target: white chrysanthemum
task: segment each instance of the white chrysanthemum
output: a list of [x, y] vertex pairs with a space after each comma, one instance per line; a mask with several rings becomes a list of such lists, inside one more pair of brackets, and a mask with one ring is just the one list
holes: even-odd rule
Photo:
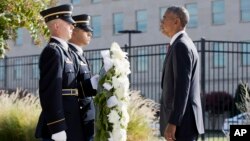
[[113, 137], [112, 132], [109, 132], [110, 139], [109, 137], [108, 140], [109, 141], [115, 141]]
[[125, 112], [124, 110], [122, 113], [122, 117], [120, 121], [121, 122], [121, 126], [122, 124], [126, 129], [129, 121], [129, 113], [128, 115], [127, 108]]
[[118, 114], [119, 113], [115, 110], [111, 110], [111, 111], [108, 115], [109, 122], [115, 124], [115, 123], [119, 123], [120, 117]]
[[114, 93], [120, 101], [121, 100], [122, 100], [126, 102], [129, 101], [129, 92], [127, 91], [130, 91], [123, 88], [117, 88], [119, 89], [115, 89]]
[[122, 137], [121, 130], [122, 130], [120, 126], [119, 125], [115, 125], [112, 127], [114, 127], [112, 132], [112, 136], [115, 141], [121, 141]]
[[110, 49], [112, 58], [117, 59], [122, 59], [126, 57], [127, 53], [122, 51], [119, 45], [115, 42], [113, 43], [112, 44]]
[[121, 85], [125, 88], [123, 89], [129, 89], [129, 80], [127, 76], [123, 75], [118, 78], [118, 80], [121, 81], [119, 82], [123, 84]]
[[113, 76], [112, 79], [112, 84], [115, 89], [120, 88], [122, 84], [119, 79], [119, 78], [116, 77], [118, 76]]
[[126, 141], [127, 138], [126, 135], [127, 137], [126, 130], [121, 128], [122, 127], [115, 127], [113, 130], [112, 134], [113, 140], [118, 141]]
[[131, 72], [130, 68], [130, 64], [128, 60], [125, 60], [123, 64], [124, 66], [124, 73], [125, 75], [129, 75]]
[[120, 101], [121, 100], [124, 98], [125, 91], [126, 90], [122, 88], [119, 88], [115, 89], [114, 93]]
[[121, 141], [126, 141], [127, 139], [127, 133], [125, 129], [121, 129], [120, 133], [121, 131], [121, 137], [122, 135]]
[[115, 67], [115, 71], [116, 69], [117, 74], [127, 75], [131, 73], [130, 69], [130, 65], [128, 61], [125, 59], [123, 60], [113, 59], [113, 64]]
[[128, 107], [128, 103], [126, 102], [121, 101], [121, 102], [118, 103], [117, 107], [118, 111], [121, 111], [122, 115], [122, 116], [120, 120], [120, 124], [124, 126], [126, 129], [127, 127], [127, 125], [129, 121], [129, 115], [127, 111]]
[[112, 77], [112, 84], [115, 89], [118, 88], [124, 87], [122, 88], [125, 89], [129, 89], [129, 80], [127, 76], [122, 75], [118, 77], [114, 76], [116, 77]]

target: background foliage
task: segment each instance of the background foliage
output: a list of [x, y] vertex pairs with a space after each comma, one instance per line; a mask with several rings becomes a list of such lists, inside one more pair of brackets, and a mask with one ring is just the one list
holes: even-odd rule
[[[4, 91], [0, 91], [0, 108], [1, 106], [0, 115], [0, 141], [39, 141], [34, 136], [37, 123], [41, 110], [39, 99], [38, 97], [25, 91], [18, 90], [10, 94]], [[130, 93], [131, 97], [128, 109], [130, 120], [128, 124], [128, 128], [127, 141], [160, 141], [158, 130], [155, 126], [158, 120], [156, 117], [156, 113], [159, 109], [159, 105], [152, 100], [141, 97], [138, 91], [134, 91]]]
[[206, 101], [205, 106], [205, 110], [213, 114], [222, 114], [227, 111], [230, 111], [232, 109], [233, 101], [233, 97], [229, 94], [227, 92], [219, 91], [214, 91], [216, 92], [212, 92], [205, 95], [205, 99]]
[[35, 130], [39, 115], [41, 111], [40, 105], [38, 97], [34, 96], [34, 94], [31, 94], [24, 91], [17, 90], [16, 92], [9, 94], [5, 92], [2, 91], [0, 94], [0, 105], [1, 109], [0, 112], [0, 141], [39, 141], [34, 137], [35, 131]]
[[39, 12], [46, 8], [46, 7], [50, 5], [53, 5], [58, 1], [54, 0], [1, 0], [0, 5], [0, 57], [3, 57], [5, 53], [5, 49], [8, 49], [7, 40], [12, 40], [16, 38], [16, 30], [19, 28], [26, 28], [30, 33], [33, 39], [35, 44], [39, 44], [43, 38], [40, 38], [44, 35], [49, 35], [49, 33]]
[[250, 112], [250, 91], [249, 87], [247, 83], [241, 82], [238, 86], [235, 94], [234, 101], [235, 102], [233, 106], [234, 106], [234, 112], [233, 116], [243, 113], [248, 112]]

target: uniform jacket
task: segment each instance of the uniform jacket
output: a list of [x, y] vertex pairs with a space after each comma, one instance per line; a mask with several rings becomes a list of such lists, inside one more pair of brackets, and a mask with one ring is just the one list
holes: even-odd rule
[[[48, 44], [41, 53], [39, 63], [40, 74], [39, 87], [39, 93], [42, 110], [38, 123], [36, 133], [36, 137], [41, 138], [51, 138], [51, 135], [60, 131], [65, 130], [67, 135], [67, 141], [83, 141], [82, 127], [80, 115], [80, 110], [77, 96], [68, 96], [62, 95], [62, 89], [77, 89], [77, 83], [76, 78], [77, 70], [74, 64], [75, 58], [72, 58], [70, 52], [63, 50], [62, 45], [55, 39], [51, 38]], [[60, 49], [63, 51], [60, 53]]]
[[93, 99], [92, 95], [93, 96], [95, 96], [97, 92], [96, 91], [96, 90], [92, 88], [92, 85], [90, 80], [91, 78], [91, 73], [89, 65], [87, 60], [85, 56], [84, 55], [79, 53], [74, 45], [70, 44], [69, 43], [69, 48], [70, 48], [74, 51], [78, 58], [79, 72], [77, 77], [78, 81], [78, 88], [80, 99], [82, 111], [83, 120], [85, 121], [94, 120], [95, 116], [95, 109]]
[[169, 123], [173, 124], [177, 126], [176, 137], [181, 136], [186, 136], [204, 133], [202, 110], [200, 94], [199, 73], [199, 56], [196, 48], [192, 41], [186, 33], [182, 33], [182, 34], [178, 36], [169, 49], [164, 62], [161, 87], [162, 87], [162, 91], [160, 113], [160, 131], [162, 136], [164, 136], [164, 132], [167, 124]]

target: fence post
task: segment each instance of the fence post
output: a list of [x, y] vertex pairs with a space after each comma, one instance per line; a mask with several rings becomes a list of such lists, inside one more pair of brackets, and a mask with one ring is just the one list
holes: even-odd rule
[[[205, 38], [201, 38], [201, 64], [200, 62], [201, 67], [200, 65], [201, 71], [201, 94], [203, 111], [203, 120], [205, 123], [205, 107], [204, 109], [205, 105], [205, 98], [204, 100], [205, 94], [205, 41], [206, 43]], [[202, 141], [205, 141], [205, 135], [203, 134], [201, 135]], [[204, 127], [205, 129], [205, 125], [204, 123]]]
[[8, 58], [9, 57], [5, 56], [4, 61], [4, 86], [5, 90], [8, 90], [7, 84], [8, 82], [8, 77], [7, 74], [8, 76], [7, 70], [8, 72], [8, 67], [7, 69], [8, 65], [7, 63], [8, 61], [7, 62]]

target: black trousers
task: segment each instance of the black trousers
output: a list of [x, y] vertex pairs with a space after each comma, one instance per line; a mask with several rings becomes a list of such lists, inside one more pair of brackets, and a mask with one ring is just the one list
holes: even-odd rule
[[84, 133], [83, 132], [84, 135], [84, 141], [94, 141], [94, 120], [89, 120], [91, 121], [85, 121], [84, 124], [84, 131], [83, 129]]
[[[83, 131], [84, 138], [84, 141], [94, 141], [94, 120], [89, 120], [91, 121], [85, 121], [84, 124], [84, 131], [83, 129], [84, 133]], [[53, 141], [55, 140], [49, 139], [43, 139], [40, 141]]]

